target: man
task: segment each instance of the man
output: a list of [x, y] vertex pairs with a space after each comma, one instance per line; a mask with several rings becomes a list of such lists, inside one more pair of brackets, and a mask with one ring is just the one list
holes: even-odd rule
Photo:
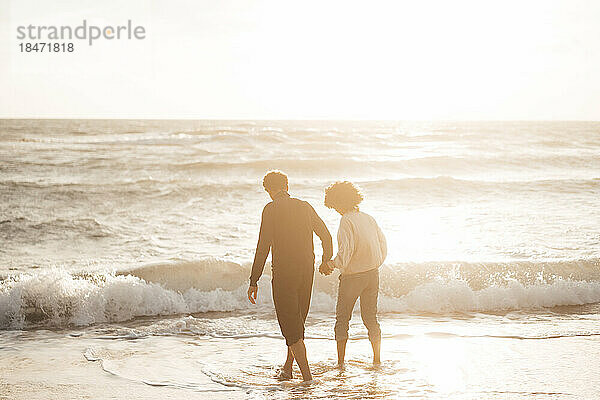
[[279, 375], [279, 379], [292, 379], [292, 365], [295, 358], [301, 371], [304, 381], [311, 381], [312, 377], [308, 363], [304, 341], [304, 323], [309, 310], [314, 274], [314, 258], [313, 231], [321, 238], [323, 249], [322, 263], [326, 264], [332, 257], [332, 238], [326, 226], [309, 203], [292, 197], [288, 193], [288, 179], [284, 173], [277, 171], [270, 171], [263, 177], [263, 186], [273, 201], [267, 204], [263, 211], [258, 243], [252, 268], [247, 298], [255, 305], [258, 291], [257, 282], [262, 274], [265, 262], [270, 250], [272, 250], [272, 292], [277, 318], [288, 348], [286, 361]]

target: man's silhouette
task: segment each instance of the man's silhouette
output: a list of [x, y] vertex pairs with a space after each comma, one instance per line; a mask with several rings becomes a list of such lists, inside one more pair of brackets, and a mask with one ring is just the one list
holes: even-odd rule
[[292, 365], [295, 358], [300, 368], [304, 381], [312, 380], [311, 374], [307, 359], [304, 341], [304, 323], [309, 310], [314, 274], [314, 258], [313, 231], [321, 238], [323, 249], [322, 263], [326, 263], [332, 258], [332, 238], [326, 226], [309, 203], [292, 197], [288, 193], [288, 180], [286, 175], [278, 171], [270, 171], [264, 177], [263, 186], [273, 200], [264, 207], [259, 237], [250, 279], [250, 286], [248, 290], [248, 298], [254, 305], [257, 295], [257, 282], [262, 274], [265, 262], [270, 250], [272, 251], [272, 294], [278, 321], [288, 348], [286, 361], [280, 373], [280, 378], [289, 379], [292, 375]]

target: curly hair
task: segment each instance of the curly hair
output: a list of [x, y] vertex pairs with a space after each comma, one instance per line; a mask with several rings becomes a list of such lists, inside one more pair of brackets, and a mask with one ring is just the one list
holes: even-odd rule
[[343, 181], [341, 182], [336, 182], [330, 185], [325, 191], [325, 196], [324, 205], [329, 208], [332, 208], [342, 213], [344, 213], [355, 209], [358, 210], [358, 204], [363, 201], [363, 196], [359, 188], [349, 181]]
[[286, 174], [280, 171], [276, 170], [271, 170], [264, 176], [263, 181], [263, 186], [267, 192], [274, 192], [278, 190], [286, 189], [288, 185], [288, 178]]

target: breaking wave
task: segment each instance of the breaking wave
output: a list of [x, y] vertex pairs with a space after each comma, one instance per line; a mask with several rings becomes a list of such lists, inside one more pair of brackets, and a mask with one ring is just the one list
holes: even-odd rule
[[[0, 329], [16, 329], [38, 327], [84, 326], [97, 323], [127, 321], [135, 317], [244, 310], [251, 312], [272, 312], [271, 292], [268, 275], [260, 280], [258, 306], [251, 305], [246, 298], [247, 280], [250, 266], [212, 259], [198, 261], [151, 265], [119, 273], [74, 274], [59, 268], [9, 277], [0, 282]], [[487, 312], [510, 310], [532, 310], [565, 305], [580, 305], [600, 302], [600, 265], [598, 260], [586, 260], [577, 262], [528, 262], [476, 264], [470, 263], [422, 263], [387, 265], [381, 268], [380, 311], [386, 313], [424, 313]], [[311, 311], [330, 313], [334, 312], [337, 278], [317, 275]]]

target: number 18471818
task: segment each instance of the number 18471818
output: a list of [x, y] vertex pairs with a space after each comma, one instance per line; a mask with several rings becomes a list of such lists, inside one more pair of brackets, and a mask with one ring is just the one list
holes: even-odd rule
[[21, 52], [26, 52], [28, 53], [33, 52], [37, 53], [48, 52], [74, 52], [74, 43], [51, 43], [43, 42], [35, 43], [19, 43], [19, 47]]

